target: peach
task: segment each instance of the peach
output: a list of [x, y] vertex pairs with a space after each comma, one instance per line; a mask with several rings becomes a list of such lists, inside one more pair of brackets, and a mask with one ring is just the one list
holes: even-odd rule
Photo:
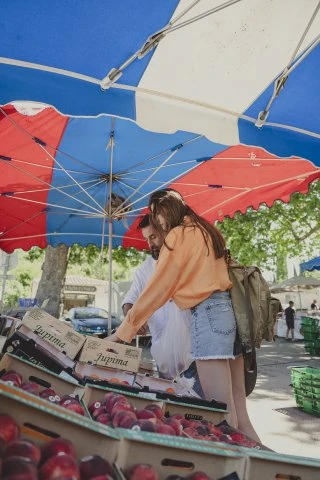
[[[107, 413], [107, 410], [105, 405], [100, 405], [100, 407], [97, 407], [92, 413], [92, 418], [95, 419], [100, 415], [103, 414]], [[99, 403], [98, 401], [97, 404]]]
[[35, 382], [29, 381], [31, 382], [26, 382], [22, 384], [21, 389], [35, 395], [38, 395], [40, 386]]
[[76, 452], [74, 446], [72, 442], [66, 439], [62, 438], [58, 438], [46, 443], [42, 446], [42, 462], [44, 462], [50, 458], [55, 456], [64, 454], [70, 456], [74, 459], [76, 459]]
[[174, 429], [175, 431], [176, 436], [180, 436], [183, 429], [182, 428], [181, 423], [177, 420], [173, 418], [170, 417], [165, 419], [165, 424], [168, 425]]
[[22, 383], [22, 376], [17, 372], [13, 370], [9, 370], [1, 377], [1, 381], [6, 382], [12, 382], [12, 385], [17, 387], [21, 387]]
[[149, 410], [150, 410], [158, 417], [156, 418], [162, 419], [164, 415], [161, 407], [157, 404], [148, 404], [148, 405], [144, 407], [144, 409]]
[[101, 402], [97, 401], [93, 401], [89, 403], [88, 408], [88, 409], [90, 413], [91, 414], [102, 405]]
[[133, 411], [133, 407], [130, 403], [126, 402], [119, 401], [115, 403], [111, 411], [111, 416], [114, 417], [117, 412], [122, 411]]
[[151, 421], [147, 420], [145, 420], [139, 419], [141, 420], [137, 420], [132, 424], [131, 429], [133, 430], [144, 431], [155, 432], [158, 425], [154, 425]]
[[70, 403], [62, 405], [64, 406], [64, 408], [68, 409], [68, 410], [83, 416], [85, 415], [85, 413], [84, 409], [79, 402], [73, 403], [72, 402]]
[[114, 478], [114, 474], [112, 466], [109, 462], [98, 455], [94, 455], [92, 456], [88, 456], [81, 459], [79, 469], [80, 467], [81, 480], [89, 480], [95, 477], [103, 475], [108, 475], [112, 478]]
[[9, 415], [5, 414], [0, 414], [0, 438], [2, 438], [3, 439], [5, 443], [9, 443], [19, 437], [20, 432], [20, 429], [18, 425], [14, 419]]
[[35, 464], [28, 459], [17, 456], [10, 456], [10, 457], [3, 459], [3, 468], [2, 473], [3, 477], [11, 479], [13, 476], [18, 476], [18, 475], [22, 478], [28, 477], [32, 477], [37, 478], [37, 469]]
[[127, 472], [126, 477], [129, 480], [159, 480], [159, 477], [154, 467], [148, 464], [138, 464], [136, 465], [135, 465]]
[[105, 413], [101, 413], [96, 419], [97, 422], [100, 423], [107, 425], [112, 425], [111, 422], [111, 418], [110, 414]]
[[120, 401], [124, 403], [128, 403], [128, 401], [126, 397], [122, 395], [113, 393], [108, 399], [106, 404], [107, 412], [110, 414], [115, 404]]
[[196, 472], [189, 477], [188, 476], [188, 480], [211, 480], [209, 476], [206, 475], [206, 473], [199, 471], [197, 472]]
[[161, 424], [163, 425], [156, 425], [155, 428], [155, 432], [161, 434], [169, 435], [174, 436], [176, 436], [176, 433], [173, 427], [169, 426], [171, 425]]
[[151, 410], [143, 409], [142, 410], [138, 410], [136, 413], [136, 415], [138, 419], [153, 419], [157, 418], [156, 414]]
[[30, 441], [19, 439], [21, 440], [16, 440], [10, 443], [7, 447], [5, 451], [4, 458], [15, 457], [22, 457], [28, 459], [36, 465], [40, 462], [41, 455], [41, 451], [39, 447]]
[[48, 399], [50, 397], [54, 397], [56, 396], [56, 392], [51, 388], [46, 388], [48, 389], [42, 390], [39, 394], [39, 396], [42, 398]]
[[74, 458], [69, 455], [64, 454], [62, 455], [57, 455], [50, 458], [41, 466], [38, 473], [40, 480], [56, 480], [60, 477], [64, 477], [69, 478], [73, 480], [80, 480], [80, 473], [76, 462]]
[[73, 396], [69, 395], [63, 395], [60, 400], [60, 405], [65, 407], [65, 406], [70, 404], [73, 403], [79, 403], [79, 400]]
[[112, 423], [115, 428], [120, 427], [125, 428], [124, 425], [130, 425], [129, 429], [132, 425], [137, 419], [136, 415], [131, 411], [122, 410], [117, 412], [116, 413], [112, 419]]

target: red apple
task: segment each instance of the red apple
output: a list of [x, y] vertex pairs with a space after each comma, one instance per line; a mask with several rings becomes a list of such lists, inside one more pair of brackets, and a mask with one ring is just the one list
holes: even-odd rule
[[159, 480], [159, 477], [154, 467], [148, 464], [138, 464], [136, 465], [135, 465], [127, 472], [126, 477], [129, 480]]
[[14, 419], [9, 415], [5, 414], [0, 414], [0, 436], [7, 444], [19, 437], [20, 431], [20, 429], [18, 425]]
[[38, 395], [40, 386], [35, 382], [30, 381], [22, 384], [21, 389], [35, 395]]
[[137, 419], [136, 415], [131, 411], [121, 410], [123, 411], [119, 411], [113, 416], [112, 421], [112, 423], [113, 427], [118, 428], [116, 427], [126, 428], [130, 428], [132, 425]]
[[155, 432], [160, 434], [164, 434], [173, 436], [177, 436], [176, 435], [175, 429], [168, 425], [163, 424], [161, 425], [156, 425], [155, 428]]
[[80, 480], [80, 473], [76, 462], [74, 458], [69, 455], [64, 454], [62, 455], [57, 455], [50, 458], [43, 464], [41, 466], [39, 470], [39, 476], [40, 480], [56, 480], [60, 477], [64, 477], [69, 478], [73, 480]]
[[1, 381], [6, 382], [12, 382], [13, 385], [17, 387], [21, 387], [22, 383], [22, 376], [17, 372], [13, 370], [9, 370], [1, 377]]
[[146, 406], [145, 405], [144, 409], [149, 410], [150, 410], [158, 417], [156, 418], [162, 419], [164, 415], [161, 407], [157, 404], [150, 404]]
[[66, 439], [58, 438], [44, 444], [41, 449], [42, 451], [42, 462], [44, 462], [50, 458], [55, 456], [64, 454], [70, 456], [74, 459], [76, 459], [76, 452], [74, 446], [72, 442]]
[[39, 447], [30, 441], [19, 439], [21, 440], [16, 440], [10, 443], [7, 447], [4, 456], [5, 458], [12, 457], [21, 457], [31, 460], [36, 466], [40, 461], [41, 455], [41, 451]]
[[153, 419], [157, 418], [156, 414], [151, 410], [145, 409], [141, 409], [143, 410], [137, 410], [136, 415], [138, 419]]
[[36, 478], [37, 478], [37, 469], [35, 464], [28, 459], [17, 456], [10, 456], [10, 457], [3, 459], [2, 474], [4, 478], [10, 479], [14, 476], [18, 476], [18, 474], [22, 478], [30, 476]]
[[80, 466], [81, 480], [89, 480], [95, 477], [102, 475], [108, 475], [112, 478], [114, 478], [114, 474], [112, 466], [109, 462], [98, 455], [94, 455], [92, 456], [88, 456], [81, 459]]

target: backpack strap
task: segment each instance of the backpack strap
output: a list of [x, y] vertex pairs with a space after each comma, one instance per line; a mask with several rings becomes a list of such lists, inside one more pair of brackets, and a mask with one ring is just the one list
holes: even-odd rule
[[249, 272], [247, 267], [243, 267], [244, 275], [244, 286], [246, 303], [246, 307], [247, 315], [249, 320], [250, 338], [251, 343], [250, 362], [249, 370], [254, 371], [256, 367], [256, 357], [254, 339], [254, 321], [252, 308], [250, 300], [249, 285]]

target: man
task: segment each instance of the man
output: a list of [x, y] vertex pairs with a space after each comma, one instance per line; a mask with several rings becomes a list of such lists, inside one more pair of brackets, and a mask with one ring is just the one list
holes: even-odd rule
[[290, 340], [289, 338], [289, 334], [291, 331], [291, 336], [293, 342], [294, 340], [294, 325], [295, 315], [295, 311], [293, 307], [294, 306], [294, 302], [293, 301], [289, 301], [289, 306], [284, 310], [287, 327], [286, 340]]
[[311, 310], [319, 310], [319, 307], [316, 299], [314, 299], [311, 305]]
[[[136, 271], [134, 277], [131, 287], [125, 296], [122, 303], [122, 308], [124, 315], [130, 310], [154, 272], [156, 264], [160, 251], [162, 245], [162, 241], [155, 230], [151, 225], [149, 215], [145, 215], [140, 222], [138, 226], [149, 246], [151, 254]], [[152, 337], [151, 353], [159, 369], [159, 375], [167, 378], [171, 376], [166, 373], [174, 370], [174, 366], [169, 365], [166, 372], [161, 372], [160, 361], [157, 362], [157, 357], [156, 352], [162, 349], [156, 348], [161, 346], [162, 335], [168, 320], [175, 315], [182, 315], [187, 323], [191, 318], [190, 310], [182, 311], [178, 309], [174, 302], [170, 301], [155, 312], [149, 319], [147, 324]], [[183, 374], [188, 378], [195, 378], [194, 390], [200, 395], [202, 394], [200, 383], [196, 374], [195, 362], [190, 365], [186, 365], [186, 372]], [[147, 328], [144, 327], [144, 331], [139, 331], [140, 335], [146, 333]]]

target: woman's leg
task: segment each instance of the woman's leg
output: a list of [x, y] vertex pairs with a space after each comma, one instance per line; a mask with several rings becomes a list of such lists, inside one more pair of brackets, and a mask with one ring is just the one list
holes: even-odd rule
[[204, 394], [204, 398], [209, 401], [213, 399], [223, 402], [227, 404], [227, 408], [230, 413], [229, 424], [236, 428], [238, 427], [237, 415], [233, 398], [232, 388], [231, 373], [229, 364], [229, 360], [211, 359], [213, 360], [197, 360], [196, 362], [197, 370], [201, 385]]
[[234, 360], [229, 360], [230, 366], [232, 386], [232, 391], [235, 408], [238, 421], [238, 428], [244, 433], [253, 439], [260, 442], [259, 438], [251, 423], [250, 419], [248, 415], [246, 404], [245, 382], [244, 373], [244, 361], [242, 356]]

